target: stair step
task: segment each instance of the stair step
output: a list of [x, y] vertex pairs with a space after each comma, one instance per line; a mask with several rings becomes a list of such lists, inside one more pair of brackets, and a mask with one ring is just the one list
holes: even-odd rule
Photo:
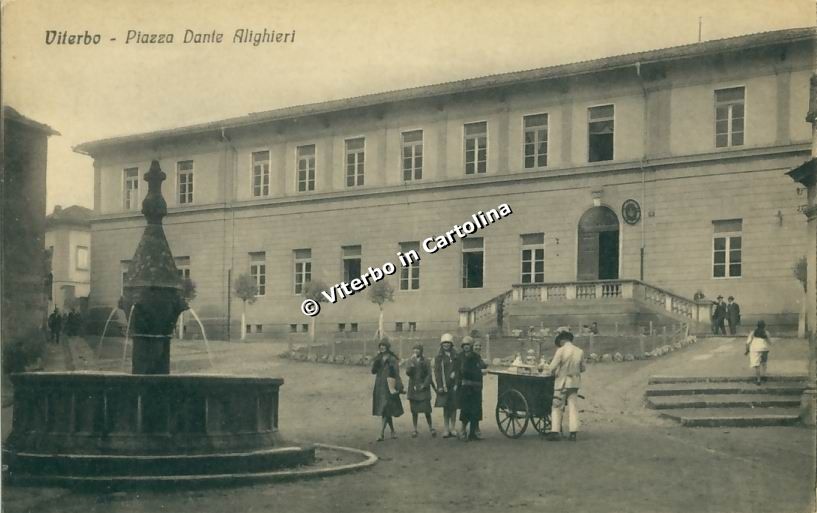
[[[754, 383], [755, 378], [751, 376], [717, 376], [713, 377], [691, 376], [651, 376], [648, 382], [650, 385], [655, 384], [696, 383]], [[804, 375], [776, 375], [772, 376], [767, 376], [767, 382], [772, 383], [792, 383], [805, 384], [808, 378]]]
[[798, 423], [800, 419], [800, 409], [784, 408], [713, 408], [711, 409], [686, 409], [664, 410], [660, 412], [661, 416], [678, 421], [684, 426], [691, 427], [747, 427], [792, 425]]
[[646, 396], [670, 396], [700, 394], [751, 394], [800, 395], [806, 387], [806, 383], [765, 383], [760, 386], [742, 382], [732, 383], [677, 383], [649, 385], [645, 393]]
[[708, 394], [703, 395], [655, 396], [648, 399], [647, 403], [649, 408], [662, 410], [671, 409], [723, 408], [775, 408], [800, 408], [800, 396], [757, 394]]

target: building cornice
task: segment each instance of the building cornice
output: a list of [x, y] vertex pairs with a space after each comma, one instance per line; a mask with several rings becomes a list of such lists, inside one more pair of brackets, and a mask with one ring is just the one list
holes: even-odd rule
[[[675, 157], [667, 157], [611, 163], [597, 163], [565, 168], [553, 168], [546, 171], [531, 171], [463, 178], [433, 182], [382, 187], [374, 187], [361, 190], [346, 190], [297, 196], [289, 196], [188, 206], [183, 208], [168, 207], [168, 218], [194, 213], [219, 212], [288, 205], [309, 204], [405, 194], [409, 192], [442, 191], [454, 188], [458, 190], [514, 183], [539, 182], [575, 177], [600, 176], [617, 173], [638, 172], [648, 168], [652, 170], [694, 164], [708, 164], [742, 160], [751, 158], [788, 156], [808, 152], [810, 147], [807, 143], [757, 148], [732, 149], [717, 152]], [[96, 214], [92, 219], [92, 224], [143, 218], [139, 211]]]

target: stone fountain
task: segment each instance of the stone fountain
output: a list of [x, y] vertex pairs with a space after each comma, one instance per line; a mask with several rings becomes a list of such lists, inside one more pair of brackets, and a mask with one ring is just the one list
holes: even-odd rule
[[148, 222], [128, 270], [129, 279], [125, 286], [125, 311], [133, 311], [133, 343], [132, 374], [91, 372], [36, 372], [11, 375], [14, 386], [14, 411], [12, 431], [4, 447], [4, 461], [8, 466], [7, 476], [13, 480], [102, 483], [226, 479], [260, 475], [315, 462], [315, 446], [293, 446], [285, 444], [278, 431], [278, 400], [283, 379], [216, 375], [170, 375], [170, 338], [178, 315], [188, 307], [182, 296], [181, 284], [161, 222], [168, 210], [160, 188], [166, 176], [155, 159], [144, 178], [150, 186], [141, 211]]

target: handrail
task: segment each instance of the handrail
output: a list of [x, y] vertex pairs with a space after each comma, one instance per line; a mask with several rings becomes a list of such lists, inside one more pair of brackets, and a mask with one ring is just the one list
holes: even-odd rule
[[507, 296], [512, 296], [512, 289], [511, 289], [497, 295], [484, 302], [477, 305], [471, 308], [470, 307], [470, 311], [474, 311], [489, 306], [494, 303], [501, 298], [507, 299]]
[[708, 321], [708, 312], [702, 313], [701, 306], [708, 305], [709, 301], [689, 299], [660, 287], [655, 286], [638, 279], [626, 278], [627, 279], [584, 280], [538, 283], [514, 283], [511, 289], [503, 292], [471, 308], [460, 308], [461, 326], [471, 326], [480, 318], [493, 313], [497, 313], [496, 307], [497, 301], [511, 299], [515, 301], [539, 301], [543, 302], [569, 300], [577, 300], [582, 301], [600, 299], [636, 299], [653, 303], [668, 312], [700, 322]]

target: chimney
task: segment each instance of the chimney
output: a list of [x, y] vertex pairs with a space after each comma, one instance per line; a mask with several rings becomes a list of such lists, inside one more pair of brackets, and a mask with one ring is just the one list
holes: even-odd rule
[[54, 212], [55, 214], [60, 212], [62, 209], [61, 205], [55, 205], [54, 208]]

